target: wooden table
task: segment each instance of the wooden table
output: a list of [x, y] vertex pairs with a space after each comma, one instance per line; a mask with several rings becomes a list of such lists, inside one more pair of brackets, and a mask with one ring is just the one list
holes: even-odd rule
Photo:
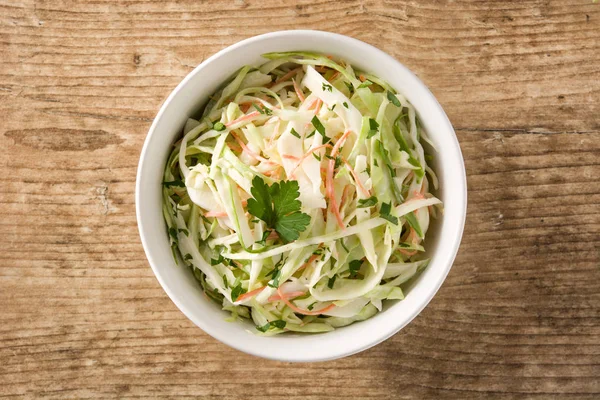
[[[0, 129], [1, 212], [0, 287], [0, 397], [62, 398], [135, 397], [276, 399], [507, 398], [600, 398], [600, 6], [591, 0], [569, 1], [302, 1], [119, 1], [7, 0], [0, 5], [1, 33], [0, 87], [2, 118]], [[363, 353], [333, 363], [297, 364], [267, 361], [242, 354], [209, 337], [184, 317], [161, 289], [146, 260], [137, 233], [133, 190], [138, 157], [148, 129], [162, 101], [187, 73], [217, 50], [255, 34], [290, 28], [322, 29], [350, 35], [375, 45], [399, 59], [431, 88], [455, 125], [467, 166], [470, 208], [460, 253], [447, 281], [424, 312], [393, 338]]]

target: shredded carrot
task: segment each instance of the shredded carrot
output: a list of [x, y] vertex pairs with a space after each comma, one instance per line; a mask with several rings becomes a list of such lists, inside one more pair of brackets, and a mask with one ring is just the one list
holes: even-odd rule
[[282, 301], [295, 312], [300, 314], [307, 315], [318, 315], [330, 310], [336, 306], [333, 303], [319, 310], [311, 311], [302, 309], [296, 306], [292, 303], [286, 298], [285, 297], [281, 291], [281, 288], [278, 288], [277, 291], [280, 296]]
[[237, 302], [243, 301], [256, 295], [263, 291], [266, 287], [267, 286], [264, 286], [259, 288], [243, 294], [238, 297], [236, 301]]
[[248, 114], [242, 116], [225, 124], [226, 127], [242, 122], [250, 120], [260, 115], [259, 111], [255, 111]]
[[300, 160], [300, 158], [299, 157], [287, 154], [283, 154], [281, 157], [283, 158], [295, 160]]
[[317, 102], [315, 108], [315, 114], [319, 114], [318, 113], [323, 103], [321, 99], [319, 99], [321, 98], [317, 99]]
[[298, 67], [298, 68], [292, 70], [287, 73], [281, 77], [271, 84], [270, 84], [265, 87], [271, 87], [278, 83], [285, 81], [291, 78], [297, 74], [301, 71], [302, 71], [302, 67]]
[[227, 215], [227, 213], [223, 211], [210, 211], [204, 214], [204, 216], [208, 218], [209, 217], [226, 217]]
[[308, 105], [307, 110], [310, 110], [314, 108], [317, 104], [320, 99], [318, 98], [315, 99]]
[[295, 80], [292, 79], [293, 85], [296, 93], [301, 102], [305, 101], [305, 97], [303, 93], [297, 84]]
[[[304, 295], [307, 292], [303, 291], [294, 291], [292, 292], [284, 293], [285, 298], [290, 299]], [[279, 293], [273, 295], [268, 298], [268, 302], [271, 302], [279, 300], [283, 299], [280, 297]]]
[[329, 148], [333, 147], [329, 144], [323, 144], [325, 145], [320, 145], [313, 148], [312, 148], [302, 156], [294, 167], [291, 171], [290, 175], [290, 179], [294, 177], [294, 173], [300, 166], [304, 160], [316, 151], [322, 148], [329, 147]]
[[403, 249], [399, 249], [398, 251], [403, 254], [410, 257], [410, 256], [417, 254], [417, 250], [411, 251]]
[[354, 179], [356, 184], [363, 193], [366, 196], [370, 196], [370, 191], [365, 188], [363, 184], [355, 170], [353, 169], [347, 160], [343, 158], [342, 160], [350, 172]]
[[342, 145], [343, 145], [347, 138], [351, 133], [350, 129], [349, 131], [348, 129], [336, 142], [334, 147], [333, 147], [331, 156], [334, 157], [338, 154], [337, 153]]
[[296, 270], [297, 271], [303, 270], [305, 268], [317, 259], [319, 258], [319, 255], [312, 255], [305, 263]]
[[231, 150], [235, 151], [242, 152], [242, 148], [236, 144], [234, 143], [227, 143], [227, 145]]
[[352, 188], [352, 186], [350, 185], [346, 185], [344, 188], [340, 204], [340, 207], [343, 207], [345, 203], [348, 198], [349, 194], [349, 192]]

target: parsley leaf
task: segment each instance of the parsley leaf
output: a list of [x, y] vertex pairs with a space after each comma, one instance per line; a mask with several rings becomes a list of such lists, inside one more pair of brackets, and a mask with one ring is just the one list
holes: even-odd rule
[[270, 230], [265, 230], [263, 233], [261, 240], [255, 243], [265, 246], [266, 245], [266, 241], [271, 232]]
[[278, 267], [274, 267], [276, 268], [272, 271], [271, 272], [273, 273], [273, 277], [272, 280], [267, 283], [267, 285], [274, 288], [278, 288], [279, 286], [279, 278], [280, 280], [281, 271]]
[[354, 92], [354, 88], [352, 84], [344, 81], [344, 83], [347, 87], [349, 91], [350, 95], [351, 94]]
[[246, 293], [246, 289], [243, 289], [241, 285], [241, 283], [239, 283], [233, 290], [232, 288], [231, 297], [232, 301], [235, 302], [239, 297], [241, 295], [245, 293]]
[[322, 85], [322, 89], [323, 91], [327, 91], [332, 92], [332, 86], [328, 84], [324, 83]]
[[370, 197], [366, 199], [359, 199], [357, 208], [368, 208], [373, 206], [377, 204], [379, 202], [378, 201], [377, 197], [373, 196]]
[[255, 176], [252, 182], [251, 194], [253, 195], [253, 198], [249, 199], [247, 204], [248, 212], [263, 221], [269, 226], [273, 228], [276, 220], [276, 215], [273, 209], [271, 195], [269, 186], [264, 181], [261, 177]]
[[261, 177], [255, 176], [252, 182], [251, 193], [254, 197], [248, 200], [248, 212], [266, 223], [268, 227], [276, 230], [281, 238], [288, 242], [298, 239], [300, 232], [304, 231], [310, 222], [310, 216], [304, 213], [300, 212], [301, 202], [297, 199], [299, 196], [299, 186], [297, 181], [282, 181], [269, 186], [264, 181]]
[[348, 109], [349, 107], [347, 102], [343, 102], [343, 106]]
[[367, 138], [371, 138], [372, 137], [378, 133], [379, 125], [374, 119], [370, 118], [369, 119], [369, 128], [370, 128], [367, 134]]
[[261, 114], [265, 114], [264, 113], [263, 109], [259, 107], [256, 103], [254, 103], [252, 104], [255, 109]]
[[168, 231], [170, 236], [172, 240], [176, 243], [178, 242], [178, 232], [176, 228], [171, 227]]
[[334, 277], [329, 278], [328, 283], [327, 285], [329, 289], [332, 289], [336, 280], [337, 276], [337, 275], [332, 276]]
[[282, 320], [276, 320], [274, 321], [268, 322], [264, 325], [259, 327], [257, 325], [256, 329], [262, 332], [266, 332], [272, 327], [276, 328], [281, 329], [285, 328], [286, 324], [286, 321]]
[[391, 203], [382, 203], [382, 205], [380, 211], [380, 217], [381, 217], [396, 225], [398, 225], [398, 218], [390, 214], [391, 208]]
[[392, 91], [387, 91], [387, 99], [393, 104], [397, 107], [401, 107], [401, 104], [396, 95], [391, 92]]
[[301, 137], [297, 131], [293, 128], [292, 128], [290, 132], [290, 134], [298, 138], [299, 140]]
[[337, 104], [333, 104], [333, 106], [328, 110], [333, 111], [334, 111], [335, 108]]
[[271, 326], [275, 327], [279, 329], [283, 329], [286, 325], [286, 321], [282, 320], [276, 320], [270, 322]]
[[360, 269], [363, 263], [363, 261], [361, 260], [352, 260], [349, 264], [350, 277], [355, 277]]
[[221, 263], [224, 263], [225, 260], [223, 256], [222, 255], [218, 255], [220, 256], [216, 259], [211, 259], [210, 263], [212, 266], [217, 265]]
[[292, 241], [297, 240], [299, 236], [299, 232], [304, 231], [306, 227], [310, 222], [310, 216], [306, 214], [298, 212], [296, 212], [277, 220], [275, 227], [276, 230], [282, 238], [289, 242]]
[[255, 328], [261, 332], [268, 332], [266, 331], [270, 328], [270, 324], [268, 321], [268, 323], [264, 325], [259, 327], [260, 326], [258, 326]]
[[226, 129], [225, 125], [221, 122], [218, 122], [213, 125], [213, 129], [216, 131], [222, 131]]
[[409, 153], [410, 156], [409, 157], [408, 162], [412, 165], [416, 167], [418, 167], [418, 169], [414, 170], [413, 171], [418, 178], [422, 178], [424, 176], [424, 172], [423, 168], [418, 160], [417, 160]]
[[312, 118], [311, 122], [312, 124], [315, 128], [324, 138], [325, 139], [327, 139], [327, 143], [330, 140], [326, 135], [325, 127], [323, 126], [321, 122], [316, 115]]

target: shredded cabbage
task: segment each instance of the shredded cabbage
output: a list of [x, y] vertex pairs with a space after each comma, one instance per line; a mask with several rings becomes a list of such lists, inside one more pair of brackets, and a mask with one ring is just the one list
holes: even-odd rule
[[[327, 332], [371, 317], [381, 310], [386, 300], [402, 300], [405, 294], [402, 288], [428, 265], [425, 256], [425, 237], [431, 221], [442, 209], [441, 201], [429, 193], [430, 185], [437, 189], [439, 179], [428, 164], [421, 141], [434, 145], [418, 122], [415, 108], [378, 77], [358, 72], [342, 60], [308, 52], [266, 53], [267, 62], [258, 67], [245, 66], [212, 97], [198, 119], [190, 118], [186, 121], [182, 139], [175, 143], [165, 169], [163, 187], [163, 211], [175, 260], [190, 267], [205, 294], [231, 314], [230, 320], [251, 319], [260, 335], [274, 335], [288, 331], [310, 333]], [[281, 220], [288, 218], [286, 225], [279, 225], [250, 206], [264, 207]], [[273, 190], [273, 203], [257, 191], [256, 182], [262, 182], [263, 190]]]

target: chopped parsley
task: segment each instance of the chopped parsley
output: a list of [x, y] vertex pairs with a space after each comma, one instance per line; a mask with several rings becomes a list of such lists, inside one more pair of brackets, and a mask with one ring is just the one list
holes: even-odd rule
[[322, 124], [321, 122], [316, 115], [312, 118], [311, 122], [312, 124], [319, 133], [324, 137], [326, 137], [326, 133], [325, 128]]
[[170, 236], [173, 241], [177, 243], [178, 239], [178, 233], [176, 228], [171, 227], [168, 231]]
[[327, 91], [332, 92], [332, 85], [324, 83], [322, 85], [322, 89], [323, 91]]
[[351, 260], [349, 264], [350, 277], [352, 278], [356, 277], [357, 274], [361, 267], [363, 263], [363, 261], [361, 260]]
[[262, 332], [266, 332], [272, 327], [280, 329], [284, 329], [286, 325], [286, 321], [282, 320], [277, 320], [269, 322], [268, 321], [265, 325], [258, 327], [257, 325], [256, 329]]
[[348, 109], [349, 107], [347, 102], [343, 102], [343, 106]]
[[347, 87], [349, 91], [350, 95], [351, 94], [354, 92], [354, 88], [352, 84], [344, 81], [344, 83]]
[[374, 83], [369, 80], [366, 80], [358, 86], [358, 89], [363, 88], [365, 88], [373, 84]]
[[262, 108], [260, 107], [255, 103], [253, 103], [253, 107], [261, 114], [268, 115], [268, 116], [272, 115], [272, 111], [271, 109], [264, 106]]
[[293, 128], [291, 128], [290, 134], [298, 138], [299, 139], [301, 139], [301, 137], [297, 131]]
[[239, 297], [241, 295], [245, 293], [246, 293], [246, 289], [243, 289], [240, 282], [239, 284], [233, 288], [231, 292], [231, 298], [234, 303]]
[[379, 125], [376, 121], [375, 119], [369, 118], [369, 130], [367, 134], [367, 138], [370, 138], [374, 136], [378, 133]]
[[423, 233], [419, 223], [414, 212], [411, 212], [407, 214], [406, 213], [405, 218], [408, 223], [415, 231], [420, 238], [423, 238]]
[[258, 244], [265, 246], [266, 244], [267, 239], [271, 232], [271, 230], [265, 230], [263, 233], [261, 240], [256, 242]]
[[329, 289], [332, 289], [337, 278], [337, 275], [332, 276], [334, 277], [329, 278], [327, 285]]
[[392, 91], [387, 91], [387, 99], [393, 104], [397, 107], [401, 107], [401, 104], [396, 95], [391, 92]]
[[377, 197], [373, 196], [370, 197], [366, 199], [359, 199], [357, 208], [368, 208], [373, 206], [377, 204], [379, 202], [378, 201]]
[[382, 203], [380, 211], [380, 217], [381, 217], [387, 220], [395, 225], [398, 225], [398, 218], [390, 214], [391, 210], [391, 203]]
[[178, 231], [182, 233], [188, 237], [189, 237], [189, 231], [186, 229], [178, 229]]

